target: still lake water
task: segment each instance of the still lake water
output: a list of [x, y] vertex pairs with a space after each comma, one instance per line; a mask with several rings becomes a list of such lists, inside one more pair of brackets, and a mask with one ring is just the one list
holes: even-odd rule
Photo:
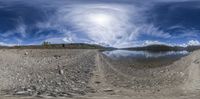
[[189, 55], [189, 52], [187, 51], [176, 51], [158, 52], [142, 51], [138, 51], [120, 50], [114, 50], [110, 51], [104, 51], [103, 53], [110, 61], [112, 63], [115, 65], [120, 65], [120, 64], [124, 66], [132, 66], [140, 68], [141, 67], [152, 67], [165, 66], [171, 64], [175, 61], [181, 58], [182, 57]]

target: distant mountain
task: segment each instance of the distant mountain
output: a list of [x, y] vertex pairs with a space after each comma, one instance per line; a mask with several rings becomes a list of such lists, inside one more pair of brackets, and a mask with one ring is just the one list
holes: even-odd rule
[[79, 43], [75, 43], [61, 44], [56, 44], [44, 43], [46, 44], [38, 45], [34, 45], [20, 46], [15, 46], [10, 48], [30, 48], [30, 49], [34, 48], [32, 49], [37, 48], [47, 48], [51, 49], [52, 47], [52, 49], [56, 48], [60, 48], [73, 49], [114, 49], [110, 47], [105, 47], [100, 45], [94, 44]]
[[200, 46], [187, 46], [185, 49], [188, 51], [192, 51], [200, 49]]
[[191, 46], [185, 47], [177, 46], [173, 46], [163, 45], [156, 44], [152, 45], [149, 45], [141, 47], [136, 47], [124, 48], [122, 49], [128, 50], [143, 51], [157, 51], [155, 52], [160, 51], [184, 51], [182, 50], [193, 51], [199, 49], [200, 49], [200, 46]]
[[[48, 44], [36, 45], [32, 45], [16, 46], [10, 47], [4, 46], [0, 46], [0, 48], [15, 48], [24, 49], [22, 48], [27, 49], [25, 48], [31, 49], [35, 49], [39, 48], [38, 49], [42, 48], [46, 49], [44, 48], [54, 49], [58, 48], [59, 50], [59, 48], [74, 49], [101, 49], [102, 51], [107, 50], [117, 50], [117, 48], [112, 47], [107, 47], [95, 44], [80, 43], [76, 43], [60, 44], [52, 44], [46, 43]], [[156, 51], [154, 52], [163, 51], [181, 51], [185, 50], [188, 51], [192, 51], [200, 49], [200, 46], [189, 46], [185, 47], [177, 46], [172, 46], [157, 44], [152, 45], [154, 44], [150, 45], [149, 45], [141, 47], [136, 47], [122, 48], [118, 48], [118, 49], [122, 50], [126, 50], [143, 51], [153, 51], [151, 52]]]
[[10, 48], [7, 46], [1, 46], [0, 44], [0, 49], [5, 48]]
[[107, 49], [108, 51], [108, 49], [112, 50], [113, 49], [117, 49], [113, 47], [107, 47], [95, 44], [79, 43], [69, 43], [71, 44], [67, 44], [61, 45], [65, 48], [69, 48], [70, 50], [70, 48], [75, 49], [79, 48], [82, 49]]
[[62, 44], [62, 47], [72, 49], [103, 49], [106, 47], [94, 44], [78, 43], [71, 43], [69, 44]]

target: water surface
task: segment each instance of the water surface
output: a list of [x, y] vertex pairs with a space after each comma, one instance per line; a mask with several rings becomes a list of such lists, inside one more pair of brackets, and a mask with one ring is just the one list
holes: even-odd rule
[[175, 61], [189, 54], [189, 52], [187, 51], [171, 51], [159, 52], [141, 51], [137, 51], [119, 50], [115, 50], [111, 51], [104, 51], [103, 54], [109, 58], [110, 62], [114, 64], [114, 65], [129, 66], [140, 68], [145, 67], [149, 67], [151, 68], [161, 66], [166, 66], [171, 64]]

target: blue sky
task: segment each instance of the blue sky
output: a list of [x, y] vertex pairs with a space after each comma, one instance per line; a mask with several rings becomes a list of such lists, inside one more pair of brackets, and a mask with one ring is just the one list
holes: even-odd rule
[[200, 1], [198, 0], [35, 0], [31, 1], [27, 0], [6, 0], [4, 1], [0, 1], [0, 45], [12, 45], [23, 44], [21, 45], [40, 44], [44, 41], [48, 41], [52, 43], [85, 43], [100, 44], [105, 46], [122, 47], [126, 47], [139, 46], [151, 44], [158, 44], [179, 45], [183, 46], [192, 45], [200, 45]]

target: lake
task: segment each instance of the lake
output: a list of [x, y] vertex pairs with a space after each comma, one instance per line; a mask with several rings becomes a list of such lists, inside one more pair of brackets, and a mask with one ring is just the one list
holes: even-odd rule
[[142, 51], [138, 51], [120, 50], [114, 50], [110, 51], [104, 51], [103, 53], [110, 61], [113, 65], [130, 66], [137, 68], [143, 68], [145, 67], [152, 68], [160, 66], [166, 66], [171, 64], [175, 61], [189, 54], [189, 52], [187, 51], [172, 51], [158, 52]]

